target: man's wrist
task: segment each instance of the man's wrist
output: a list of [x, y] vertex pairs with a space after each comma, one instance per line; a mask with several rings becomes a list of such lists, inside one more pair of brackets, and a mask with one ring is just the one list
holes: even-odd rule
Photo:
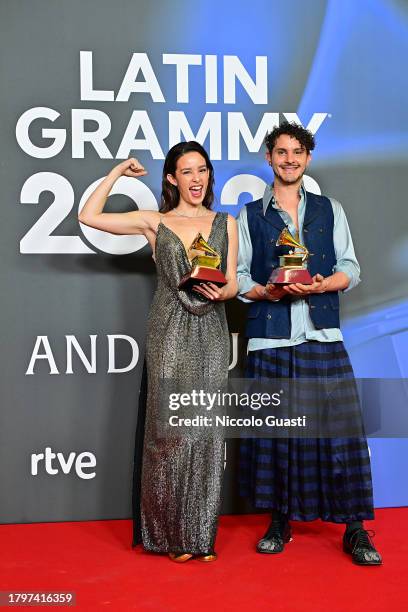
[[323, 293], [327, 291], [328, 289], [329, 281], [327, 277], [322, 280], [321, 285], [320, 292]]
[[272, 292], [268, 291], [267, 286], [258, 285], [257, 289], [257, 293], [260, 299], [264, 299], [269, 301], [276, 302], [280, 301], [280, 298], [274, 298], [271, 293]]
[[263, 300], [267, 299], [267, 294], [266, 287], [261, 285], [257, 285], [255, 288], [255, 290], [258, 300]]

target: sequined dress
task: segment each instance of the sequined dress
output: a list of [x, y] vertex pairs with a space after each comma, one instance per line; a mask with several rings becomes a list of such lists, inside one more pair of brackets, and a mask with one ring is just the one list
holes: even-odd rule
[[[177, 290], [179, 280], [191, 269], [185, 248], [179, 237], [163, 223], [159, 223], [155, 248], [158, 284], [150, 312], [146, 350], [147, 374], [147, 400], [141, 483], [141, 532], [144, 549], [161, 553], [165, 552], [203, 554], [213, 550], [219, 512], [224, 458], [224, 441], [222, 432], [213, 431], [200, 435], [193, 429], [184, 428], [181, 435], [161, 437], [157, 430], [157, 424], [164, 407], [160, 400], [160, 391], [165, 381], [199, 381], [204, 376], [216, 384], [226, 381], [229, 361], [229, 339], [224, 304], [220, 302], [203, 301], [197, 294]], [[228, 243], [227, 213], [216, 213], [207, 242], [220, 253], [222, 258], [221, 268], [225, 273]]]

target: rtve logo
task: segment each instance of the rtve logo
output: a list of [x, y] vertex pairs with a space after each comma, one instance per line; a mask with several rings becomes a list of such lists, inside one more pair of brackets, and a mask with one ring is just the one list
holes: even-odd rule
[[62, 452], [54, 453], [50, 447], [46, 447], [45, 452], [31, 454], [31, 475], [38, 476], [39, 470], [43, 470], [50, 475], [58, 475], [61, 470], [63, 474], [68, 474], [74, 469], [78, 477], [86, 480], [94, 478], [96, 473], [93, 469], [96, 465], [96, 458], [94, 454], [86, 451], [78, 454], [71, 452], [66, 458]]

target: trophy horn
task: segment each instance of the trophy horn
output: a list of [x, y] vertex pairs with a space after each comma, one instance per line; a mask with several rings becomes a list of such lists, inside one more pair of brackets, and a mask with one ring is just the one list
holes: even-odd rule
[[191, 271], [184, 275], [179, 282], [178, 288], [181, 290], [191, 289], [195, 284], [211, 282], [220, 287], [226, 284], [227, 280], [223, 272], [219, 268], [221, 264], [221, 255], [213, 248], [212, 248], [199, 232], [186, 252], [191, 266]]
[[303, 261], [306, 259], [309, 254], [308, 249], [297, 240], [293, 237], [288, 228], [286, 226], [282, 231], [277, 240], [276, 246], [287, 246], [294, 247], [300, 250], [304, 254]]
[[279, 246], [285, 245], [286, 246], [293, 246], [304, 249], [303, 245], [300, 243], [293, 237], [288, 228], [284, 228], [286, 229], [283, 229], [277, 240], [276, 245]]
[[218, 267], [221, 262], [221, 258], [217, 251], [210, 246], [199, 232], [189, 247], [187, 254], [187, 256], [190, 262], [197, 257], [203, 257], [210, 258], [213, 262], [214, 267]]
[[198, 253], [204, 253], [205, 255], [209, 255], [218, 256], [218, 252], [214, 249], [206, 242], [201, 233], [198, 233], [190, 246], [188, 250], [188, 254], [195, 251], [194, 256]]
[[[305, 264], [310, 254], [307, 248], [299, 242], [299, 240], [293, 237], [288, 228], [283, 229], [276, 242], [276, 246], [282, 245], [292, 247], [289, 254], [279, 255], [279, 266], [273, 268], [267, 284], [287, 285], [292, 283], [313, 284], [313, 279]], [[294, 251], [294, 248], [299, 249], [300, 253]]]

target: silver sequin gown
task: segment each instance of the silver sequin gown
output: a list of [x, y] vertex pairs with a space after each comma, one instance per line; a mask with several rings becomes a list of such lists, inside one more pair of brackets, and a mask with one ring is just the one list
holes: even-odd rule
[[[161, 437], [157, 432], [160, 407], [159, 394], [163, 379], [177, 381], [199, 381], [203, 376], [220, 385], [226, 380], [229, 361], [229, 339], [224, 304], [203, 301], [193, 293], [177, 290], [179, 281], [190, 269], [185, 248], [178, 236], [161, 222], [158, 228], [155, 253], [158, 278], [158, 286], [154, 297], [149, 319], [146, 353], [148, 387], [141, 487], [141, 526], [143, 546], [147, 550], [161, 553], [165, 552], [203, 554], [213, 550], [217, 527], [223, 473], [224, 443], [222, 432], [208, 431], [203, 435], [185, 428], [180, 436]], [[227, 213], [216, 213], [208, 241], [222, 256], [221, 268], [225, 273], [228, 244]]]

